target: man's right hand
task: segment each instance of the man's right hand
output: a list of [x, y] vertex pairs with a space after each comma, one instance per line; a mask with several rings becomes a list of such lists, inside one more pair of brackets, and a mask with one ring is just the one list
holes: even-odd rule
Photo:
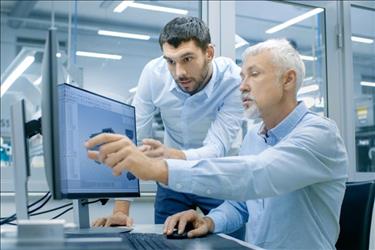
[[163, 232], [164, 234], [169, 235], [173, 233], [173, 229], [178, 225], [178, 233], [181, 234], [184, 232], [187, 223], [191, 223], [194, 229], [188, 232], [188, 237], [190, 238], [202, 236], [206, 235], [214, 231], [214, 223], [211, 218], [207, 217], [203, 217], [199, 215], [196, 211], [191, 209], [183, 212], [178, 213], [172, 216], [169, 216], [165, 222]]
[[101, 218], [96, 219], [92, 225], [94, 227], [101, 227], [120, 226], [127, 226], [129, 227], [133, 225], [133, 219], [127, 215], [122, 212], [117, 212], [112, 215], [107, 217]]

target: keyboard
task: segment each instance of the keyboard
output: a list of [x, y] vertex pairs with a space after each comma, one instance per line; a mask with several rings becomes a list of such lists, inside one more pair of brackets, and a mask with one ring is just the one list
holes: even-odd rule
[[126, 234], [122, 234], [123, 240], [127, 247], [123, 249], [146, 250], [173, 250], [180, 249], [182, 248], [173, 242], [173, 240], [168, 240], [165, 236], [160, 234], [146, 233], [128, 233]]

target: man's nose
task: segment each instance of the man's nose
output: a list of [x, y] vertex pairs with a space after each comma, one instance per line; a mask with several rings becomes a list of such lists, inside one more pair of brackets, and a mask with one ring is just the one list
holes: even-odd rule
[[185, 76], [186, 75], [186, 71], [183, 66], [181, 66], [178, 62], [176, 65], [176, 76], [180, 78]]
[[246, 83], [247, 82], [243, 80], [240, 85], [240, 91], [243, 92], [250, 92], [250, 85]]

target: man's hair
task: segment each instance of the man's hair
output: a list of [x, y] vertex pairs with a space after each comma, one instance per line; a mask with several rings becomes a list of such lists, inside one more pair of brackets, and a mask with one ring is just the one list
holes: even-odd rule
[[197, 46], [203, 50], [207, 49], [208, 45], [211, 43], [211, 39], [208, 27], [205, 24], [202, 20], [196, 17], [177, 17], [172, 20], [165, 25], [160, 34], [159, 39], [159, 43], [162, 50], [163, 50], [163, 44], [168, 43], [176, 48], [183, 42], [187, 42], [191, 40], [194, 40]]
[[284, 73], [288, 70], [292, 69], [296, 71], [296, 91], [298, 91], [302, 84], [303, 80], [305, 76], [305, 66], [297, 50], [292, 46], [288, 40], [284, 39], [270, 39], [263, 42], [257, 44], [246, 49], [242, 56], [243, 62], [249, 55], [254, 56], [260, 54], [261, 52], [268, 51], [272, 54], [272, 60], [275, 65], [279, 70], [279, 74]]

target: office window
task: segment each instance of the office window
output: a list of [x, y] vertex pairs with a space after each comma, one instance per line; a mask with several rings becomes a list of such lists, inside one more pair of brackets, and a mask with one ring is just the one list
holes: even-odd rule
[[[201, 1], [134, 1], [119, 5], [124, 1], [19, 1], [1, 1], [1, 88], [1, 191], [13, 191], [13, 173], [11, 147], [11, 141], [10, 106], [22, 98], [27, 99], [27, 119], [40, 117], [40, 87], [41, 65], [45, 40], [47, 36], [47, 30], [53, 23], [56, 27], [60, 51], [58, 55], [60, 64], [59, 78], [63, 81], [71, 83], [95, 92], [123, 102], [130, 102], [134, 93], [139, 77], [144, 66], [150, 59], [160, 56], [161, 52], [158, 41], [159, 32], [166, 23], [176, 17], [185, 15], [200, 16]], [[31, 175], [31, 191], [46, 190], [42, 153], [42, 136], [36, 136], [30, 141]], [[3, 84], [6, 79], [26, 58], [29, 64], [20, 76], [16, 78], [7, 91], [3, 93]], [[155, 128], [161, 128], [156, 123]], [[163, 133], [155, 133], [159, 136]], [[71, 18], [69, 23], [69, 13]]]
[[351, 19], [353, 62], [353, 90], [354, 106], [355, 128], [356, 162], [357, 172], [375, 172], [375, 10], [351, 6]]
[[241, 64], [241, 55], [247, 47], [256, 43], [272, 38], [285, 38], [289, 40], [301, 54], [306, 67], [306, 75], [301, 88], [298, 93], [298, 99], [304, 101], [307, 106], [312, 110], [321, 114], [327, 114], [326, 102], [327, 96], [326, 90], [327, 82], [326, 78], [325, 39], [324, 27], [325, 29], [324, 16], [325, 12], [323, 8], [309, 7], [296, 4], [292, 4], [268, 1], [236, 1], [235, 5], [236, 17], [235, 23], [236, 27], [235, 47], [236, 49], [236, 63]]

